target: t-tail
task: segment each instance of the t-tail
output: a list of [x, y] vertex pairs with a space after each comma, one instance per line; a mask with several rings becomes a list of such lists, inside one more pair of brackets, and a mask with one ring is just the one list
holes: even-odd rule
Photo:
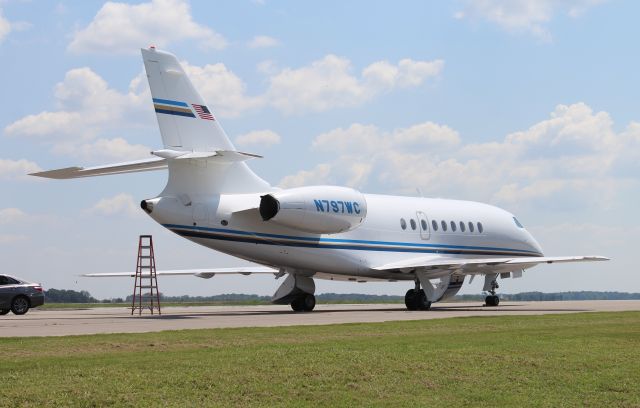
[[36, 176], [59, 179], [65, 179], [154, 170], [168, 168], [169, 175], [167, 184], [161, 195], [172, 195], [187, 194], [192, 195], [234, 193], [254, 193], [272, 190], [270, 185], [255, 174], [244, 161], [261, 156], [237, 151], [227, 136], [213, 112], [193, 85], [175, 55], [152, 48], [141, 50], [164, 148], [151, 151], [153, 157], [129, 162], [90, 167], [70, 167], [31, 174]]

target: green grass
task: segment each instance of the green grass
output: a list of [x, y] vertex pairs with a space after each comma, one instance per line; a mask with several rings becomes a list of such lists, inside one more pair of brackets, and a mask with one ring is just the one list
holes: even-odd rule
[[640, 312], [531, 316], [457, 318], [453, 319], [344, 325], [200, 330], [137, 334], [98, 335], [51, 338], [0, 338], [0, 406], [177, 406], [387, 406], [391, 407], [410, 406], [547, 406], [640, 407]]

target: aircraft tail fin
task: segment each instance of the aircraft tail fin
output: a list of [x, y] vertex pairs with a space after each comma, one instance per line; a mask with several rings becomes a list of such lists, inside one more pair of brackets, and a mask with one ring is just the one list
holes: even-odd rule
[[163, 143], [165, 148], [172, 148], [178, 150], [199, 151], [236, 150], [208, 106], [193, 85], [175, 56], [167, 52], [161, 51], [153, 48], [141, 50]]
[[[189, 152], [196, 156], [203, 156], [200, 152], [235, 152], [236, 150], [210, 108], [194, 86], [176, 57], [172, 54], [152, 48], [141, 50], [163, 143], [165, 149], [176, 153]], [[265, 191], [271, 188], [269, 184], [260, 178], [242, 161], [222, 162], [194, 156], [192, 159], [168, 161], [169, 180], [164, 193], [243, 193]], [[189, 156], [181, 155], [181, 159], [185, 159]]]
[[89, 167], [70, 167], [33, 173], [34, 176], [58, 179], [68, 179], [164, 169], [168, 168], [169, 178], [162, 195], [204, 195], [250, 193], [272, 191], [271, 186], [252, 171], [244, 161], [261, 156], [236, 150], [213, 114], [193, 85], [175, 56], [153, 48], [141, 50], [164, 147], [150, 153], [156, 157], [128, 162]]

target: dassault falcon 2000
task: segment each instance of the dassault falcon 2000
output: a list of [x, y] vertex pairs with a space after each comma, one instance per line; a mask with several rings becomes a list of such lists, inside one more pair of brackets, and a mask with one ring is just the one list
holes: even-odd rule
[[[607, 260], [598, 256], [545, 257], [539, 244], [510, 212], [486, 204], [464, 201], [365, 194], [351, 188], [335, 186], [314, 186], [286, 189], [273, 187], [259, 177], [247, 166], [246, 161], [259, 156], [236, 150], [211, 111], [193, 85], [174, 55], [151, 48], [141, 50], [164, 147], [152, 152], [153, 158], [95, 167], [72, 167], [35, 173], [35, 176], [64, 179], [163, 169], [168, 168], [168, 183], [158, 197], [142, 200], [141, 207], [154, 220], [173, 232], [199, 244], [257, 264], [249, 267], [158, 271], [158, 275], [194, 275], [201, 278], [210, 278], [217, 274], [272, 274], [284, 280], [272, 297], [273, 304], [290, 304], [293, 311], [312, 311], [315, 305], [315, 279], [355, 281], [406, 281], [412, 283], [404, 298], [408, 310], [429, 310], [431, 304], [456, 295], [467, 276], [483, 275], [487, 306], [498, 306], [497, 278], [519, 278], [525, 270], [539, 264]], [[119, 273], [91, 274], [87, 276], [133, 276], [131, 272]]]

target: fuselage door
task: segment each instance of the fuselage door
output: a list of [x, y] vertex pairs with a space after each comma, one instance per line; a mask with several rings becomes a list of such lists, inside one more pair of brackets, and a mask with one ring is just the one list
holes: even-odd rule
[[420, 233], [422, 239], [427, 240], [430, 238], [430, 228], [428, 219], [425, 213], [419, 211], [416, 213], [417, 215]]

